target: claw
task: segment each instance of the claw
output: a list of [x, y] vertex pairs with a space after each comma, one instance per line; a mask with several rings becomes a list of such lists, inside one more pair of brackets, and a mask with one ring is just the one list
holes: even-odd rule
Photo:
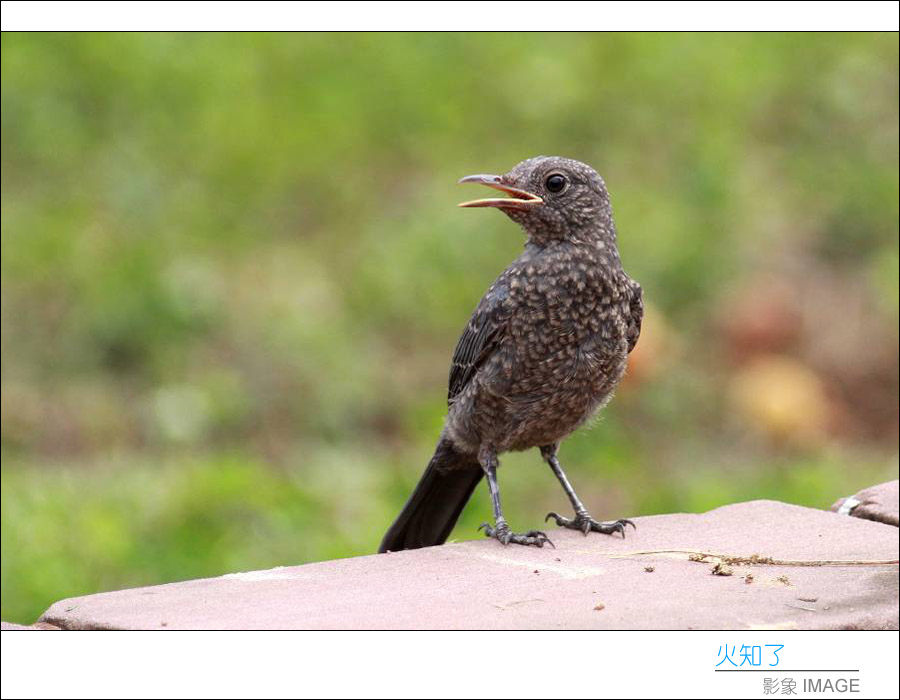
[[587, 513], [578, 514], [572, 519], [565, 518], [554, 512], [549, 512], [545, 519], [545, 522], [552, 517], [556, 522], [557, 526], [582, 531], [585, 536], [592, 531], [604, 534], [613, 534], [617, 532], [621, 534], [624, 540], [625, 534], [626, 526], [631, 525], [636, 531], [636, 526], [634, 522], [628, 519], [621, 519], [610, 522], [601, 522], [593, 520]]
[[625, 537], [626, 524], [631, 524], [636, 529], [634, 523], [627, 519], [620, 519], [611, 523], [598, 523], [596, 528], [598, 532], [603, 532], [603, 526], [606, 525], [613, 529], [612, 531], [621, 533], [623, 540]]
[[533, 537], [537, 540], [536, 544], [538, 547], [542, 547], [544, 542], [548, 543], [551, 547], [555, 549], [555, 545], [552, 541], [543, 531], [537, 531], [533, 530], [526, 533], [526, 536]]
[[524, 534], [512, 533], [504, 522], [503, 527], [494, 527], [487, 523], [483, 523], [478, 529], [479, 531], [483, 529], [487, 537], [497, 539], [501, 544], [506, 545], [510, 543], [542, 547], [545, 542], [550, 544], [554, 548], [556, 547], [546, 534], [540, 531], [531, 530]]

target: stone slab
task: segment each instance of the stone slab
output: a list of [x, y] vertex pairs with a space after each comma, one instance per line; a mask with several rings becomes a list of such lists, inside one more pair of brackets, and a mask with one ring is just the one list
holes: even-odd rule
[[30, 626], [2, 621], [0, 624], [0, 631], [30, 631], [53, 630], [58, 630], [58, 627], [46, 623], [40, 622]]
[[279, 568], [66, 599], [51, 606], [40, 621], [66, 629], [749, 629], [898, 628], [898, 565], [857, 566], [734, 565], [730, 577], [712, 574], [713, 562], [694, 562], [681, 553], [633, 554], [645, 550], [697, 550], [745, 556], [756, 554], [785, 560], [897, 560], [898, 527], [777, 502], [758, 501], [727, 506], [702, 514], [674, 514], [636, 518], [637, 531], [629, 529], [627, 539], [555, 529], [550, 534], [558, 548], [505, 547], [493, 540], [482, 539], [417, 550]]
[[877, 485], [863, 490], [851, 497], [839, 499], [830, 510], [857, 517], [885, 523], [895, 526], [900, 525], [900, 482], [895, 480]]

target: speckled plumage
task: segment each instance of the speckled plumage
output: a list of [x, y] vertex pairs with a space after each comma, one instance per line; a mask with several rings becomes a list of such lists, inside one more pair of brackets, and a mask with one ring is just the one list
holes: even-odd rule
[[[585, 530], [624, 532], [624, 520], [613, 524], [593, 522], [567, 482], [555, 454], [559, 443], [609, 401], [626, 368], [627, 358], [639, 336], [643, 309], [641, 287], [624, 272], [616, 245], [616, 234], [607, 190], [601, 177], [591, 167], [574, 160], [555, 157], [538, 157], [522, 162], [505, 175], [483, 183], [492, 187], [540, 196], [539, 204], [512, 200], [483, 200], [467, 206], [492, 206], [500, 208], [522, 227], [528, 237], [524, 250], [493, 283], [476, 308], [457, 345], [450, 371], [447, 420], [436, 453], [417, 489], [382, 544], [382, 551], [434, 544], [444, 541], [475, 485], [486, 474], [494, 505], [495, 527], [486, 526], [486, 532], [503, 542], [542, 545], [548, 538], [535, 530], [521, 536], [510, 532], [502, 515], [495, 475], [499, 453], [539, 447], [568, 494], [577, 514], [573, 521], [554, 514], [558, 524]], [[548, 189], [549, 178], [556, 175], [565, 179], [566, 188], [556, 194]]]

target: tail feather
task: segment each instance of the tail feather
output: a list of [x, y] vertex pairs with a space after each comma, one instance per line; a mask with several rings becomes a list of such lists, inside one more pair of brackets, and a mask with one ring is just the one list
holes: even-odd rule
[[385, 535], [378, 552], [397, 551], [441, 544], [446, 541], [465, 505], [483, 476], [483, 472], [476, 458], [458, 452], [448, 440], [442, 439], [419, 482], [400, 514]]

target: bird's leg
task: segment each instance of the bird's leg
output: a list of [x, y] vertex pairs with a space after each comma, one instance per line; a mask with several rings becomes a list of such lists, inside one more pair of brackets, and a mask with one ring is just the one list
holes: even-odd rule
[[493, 508], [495, 524], [484, 523], [478, 528], [484, 530], [486, 536], [496, 539], [504, 545], [511, 543], [541, 547], [546, 543], [554, 546], [545, 533], [540, 531], [532, 530], [522, 534], [512, 533], [502, 513], [499, 490], [496, 473], [499, 462], [496, 454], [492, 449], [482, 448], [479, 452], [478, 459], [485, 473]]
[[544, 521], [553, 518], [558, 526], [580, 530], [586, 535], [592, 531], [606, 534], [621, 533], [624, 539], [626, 524], [636, 528], [633, 522], [627, 519], [621, 519], [609, 522], [602, 522], [593, 520], [575, 492], [563, 470], [557, 456], [558, 445], [541, 446], [541, 453], [553, 471], [566, 493], [575, 511], [575, 517], [571, 519], [563, 517], [554, 512], [549, 512]]

